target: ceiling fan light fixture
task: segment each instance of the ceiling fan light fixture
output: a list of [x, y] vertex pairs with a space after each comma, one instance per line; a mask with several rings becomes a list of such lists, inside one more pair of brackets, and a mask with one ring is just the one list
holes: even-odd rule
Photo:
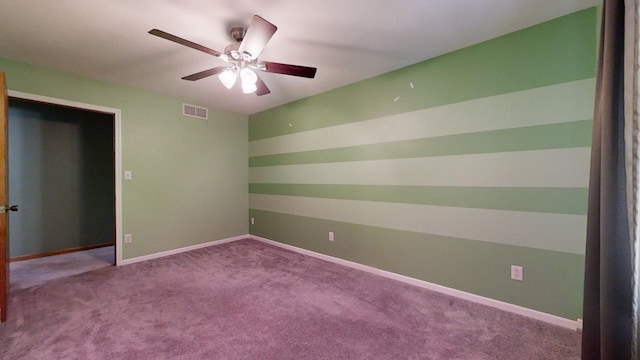
[[247, 94], [255, 92], [257, 89], [256, 83], [257, 81], [257, 75], [254, 71], [247, 67], [243, 67], [240, 71], [241, 82], [243, 93]]
[[242, 82], [242, 89], [244, 94], [249, 94], [254, 93], [257, 89], [257, 87], [255, 83], [250, 83]]
[[240, 76], [243, 83], [246, 82], [255, 84], [257, 80], [257, 74], [251, 69], [247, 67], [243, 67], [240, 71]]
[[219, 74], [219, 78], [222, 83], [227, 89], [231, 89], [234, 85], [236, 81], [237, 77], [237, 73], [231, 69], [228, 69]]

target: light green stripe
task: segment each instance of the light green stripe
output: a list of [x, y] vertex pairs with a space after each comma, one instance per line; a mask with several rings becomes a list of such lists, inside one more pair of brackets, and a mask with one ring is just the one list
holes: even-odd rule
[[378, 144], [281, 154], [249, 157], [249, 167], [297, 164], [336, 162], [419, 157], [515, 151], [558, 148], [584, 147], [590, 146], [592, 120], [583, 120], [566, 123], [490, 131], [393, 142]]
[[[392, 72], [250, 116], [249, 140], [254, 140], [375, 118], [474, 99], [544, 86], [591, 78], [595, 77], [595, 20], [596, 14], [595, 7], [550, 21]], [[413, 90], [408, 83], [414, 83]], [[399, 96], [399, 101], [392, 101]]]
[[578, 254], [584, 254], [584, 242], [586, 231], [586, 215], [555, 214], [488, 209], [467, 208], [414, 204], [288, 196], [278, 195], [249, 194], [250, 208], [364, 225], [453, 237]]
[[249, 181], [255, 183], [345, 184], [376, 185], [458, 186], [501, 187], [567, 187], [584, 188], [588, 187], [590, 147], [573, 148], [448, 156], [364, 161], [253, 167], [249, 169]]
[[510, 128], [558, 123], [587, 119], [593, 117], [593, 104], [595, 84], [594, 78], [505, 94], [425, 109], [368, 120], [253, 141], [249, 143], [249, 156], [254, 156], [362, 145], [386, 142]]
[[[584, 256], [578, 255], [469, 240], [375, 227], [251, 209], [250, 216], [255, 218], [255, 225], [250, 225], [250, 233], [292, 245], [445, 286], [571, 319], [582, 317], [582, 303]], [[524, 266], [524, 281], [520, 282], [509, 279], [510, 264]], [[335, 235], [335, 242], [329, 242], [326, 235], [331, 230]]]
[[443, 187], [421, 186], [384, 186], [350, 185], [294, 184], [249, 184], [249, 192], [256, 194], [282, 195], [338, 199], [374, 201], [459, 207], [552, 213], [585, 215], [587, 206], [587, 188], [523, 188], [485, 187]]

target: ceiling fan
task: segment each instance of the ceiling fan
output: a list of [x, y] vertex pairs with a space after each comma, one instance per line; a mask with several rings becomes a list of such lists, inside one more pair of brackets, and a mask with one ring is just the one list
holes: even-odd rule
[[229, 89], [233, 87], [239, 76], [243, 93], [247, 94], [255, 92], [259, 96], [269, 94], [270, 90], [257, 73], [257, 70], [266, 72], [310, 78], [314, 78], [317, 70], [313, 67], [285, 64], [258, 60], [259, 55], [278, 28], [258, 15], [254, 15], [248, 28], [234, 27], [230, 29], [230, 35], [236, 42], [225, 48], [223, 53], [157, 29], [152, 29], [148, 33], [162, 38], [212, 55], [224, 61], [228, 65], [216, 67], [183, 77], [184, 80], [194, 81], [218, 74], [221, 82]]

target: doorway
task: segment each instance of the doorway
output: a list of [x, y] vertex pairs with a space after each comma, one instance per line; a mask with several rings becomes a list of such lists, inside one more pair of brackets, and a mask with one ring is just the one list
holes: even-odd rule
[[8, 124], [9, 198], [20, 205], [21, 212], [9, 219], [10, 261], [24, 260], [109, 246], [113, 250], [111, 264], [115, 263], [115, 216], [114, 153], [113, 149], [114, 127], [113, 115], [104, 113], [20, 99], [10, 98]]
[[[121, 235], [122, 231], [121, 172], [120, 110], [24, 93], [9, 91], [10, 104], [9, 121], [10, 132], [9, 145], [9, 196], [20, 193], [24, 199], [17, 198], [10, 201], [22, 201], [20, 209], [22, 218], [15, 216], [11, 221], [9, 231], [10, 255], [14, 258], [38, 253], [57, 254], [75, 250], [97, 248], [111, 244], [116, 266], [122, 263]], [[19, 112], [27, 113], [27, 120], [15, 126], [12, 116]], [[38, 118], [43, 114], [57, 114], [57, 119], [42, 122]], [[16, 168], [14, 161], [35, 164], [34, 168]], [[36, 219], [35, 226], [24, 219], [31, 215]], [[19, 245], [14, 244], [14, 240], [23, 240]], [[46, 135], [42, 134], [47, 130], [52, 133]], [[24, 190], [16, 182], [22, 183]]]

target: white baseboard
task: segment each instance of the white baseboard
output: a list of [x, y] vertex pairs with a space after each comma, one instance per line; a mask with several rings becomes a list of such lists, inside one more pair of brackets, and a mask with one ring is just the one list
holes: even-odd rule
[[160, 258], [180, 253], [198, 249], [211, 246], [218, 245], [239, 240], [249, 238], [249, 235], [242, 235], [233, 237], [217, 240], [185, 247], [161, 252], [123, 260], [120, 265], [126, 265], [158, 258]]
[[482, 304], [488, 306], [509, 312], [514, 313], [552, 324], [574, 330], [581, 328], [582, 320], [572, 320], [516, 305], [470, 293], [421, 280], [391, 272], [335, 257], [323, 254], [253, 235], [247, 235], [246, 237], [309, 256], [367, 272], [413, 285], [476, 303]]

